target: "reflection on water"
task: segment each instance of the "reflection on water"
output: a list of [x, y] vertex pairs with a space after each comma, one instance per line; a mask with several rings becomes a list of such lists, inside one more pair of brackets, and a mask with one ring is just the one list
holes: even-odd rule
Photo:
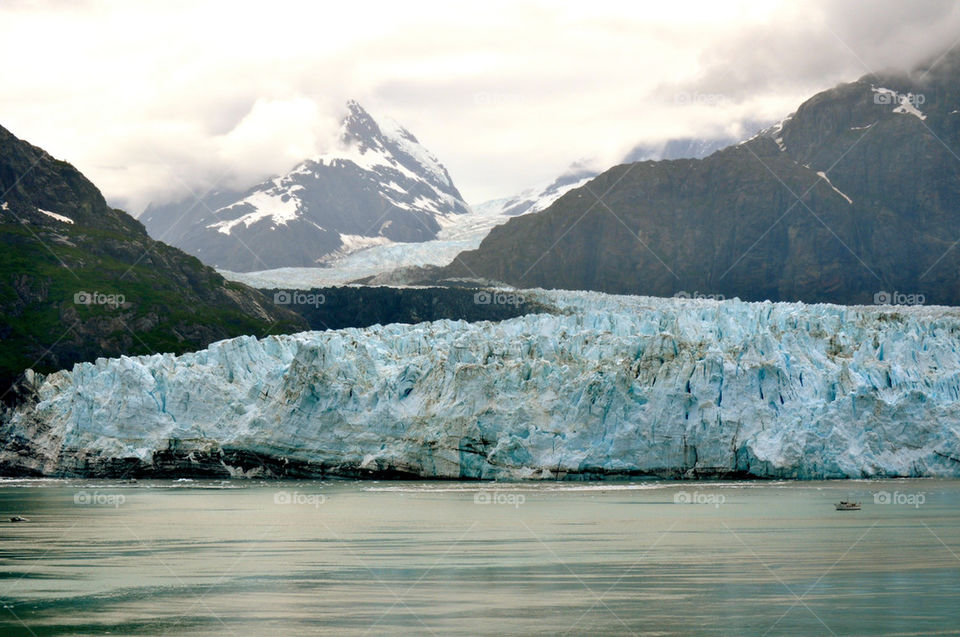
[[[470, 484], [438, 482], [144, 482], [0, 480], [0, 635], [259, 635], [280, 634], [553, 635], [562, 634], [765, 635], [851, 635], [956, 633], [960, 628], [960, 483], [934, 480], [797, 483]], [[832, 503], [852, 498], [863, 502], [862, 512], [836, 512]], [[23, 515], [29, 522], [7, 523], [11, 515]]]

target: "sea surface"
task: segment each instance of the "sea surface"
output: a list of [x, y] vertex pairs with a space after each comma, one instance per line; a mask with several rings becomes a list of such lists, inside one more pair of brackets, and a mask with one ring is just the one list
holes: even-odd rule
[[[725, 635], [905, 635], [960, 634], [960, 482], [933, 480], [802, 482], [646, 482], [507, 484], [439, 482], [308, 481], [287, 482], [4, 480], [0, 489], [0, 635]], [[836, 512], [834, 502], [851, 499], [862, 502], [861, 511]], [[16, 514], [29, 521], [8, 522]]]

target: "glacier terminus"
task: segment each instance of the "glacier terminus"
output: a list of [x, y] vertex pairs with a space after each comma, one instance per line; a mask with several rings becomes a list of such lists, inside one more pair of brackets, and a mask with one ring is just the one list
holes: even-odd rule
[[450, 321], [223, 340], [195, 353], [100, 359], [43, 377], [30, 375], [29, 398], [4, 415], [1, 465], [6, 474], [46, 476], [403, 476], [425, 478], [526, 480], [674, 477], [842, 478], [960, 476], [960, 309], [941, 307], [847, 306], [615, 296], [597, 293], [532, 290], [521, 293], [554, 310], [495, 323]]

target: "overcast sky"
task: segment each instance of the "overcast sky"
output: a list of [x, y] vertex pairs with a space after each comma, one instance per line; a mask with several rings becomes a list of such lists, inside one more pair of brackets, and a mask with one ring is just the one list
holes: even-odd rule
[[5, 62], [0, 89], [0, 126], [80, 168], [112, 202], [138, 214], [149, 201], [177, 199], [215, 184], [246, 187], [330, 146], [346, 99], [351, 98], [404, 124], [445, 164], [468, 203], [478, 203], [552, 179], [574, 160], [585, 158], [608, 166], [636, 143], [733, 131], [743, 119], [778, 120], [816, 91], [890, 67], [907, 67], [946, 51], [960, 41], [960, 3], [949, 0], [756, 1], [548, 2], [283, 2], [140, 0], [130, 2], [1, 0], [0, 7], [0, 57]]

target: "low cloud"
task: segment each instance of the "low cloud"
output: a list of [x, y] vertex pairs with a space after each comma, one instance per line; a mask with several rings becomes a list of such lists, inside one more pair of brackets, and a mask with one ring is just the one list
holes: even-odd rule
[[952, 48], [960, 28], [960, 7], [952, 2], [848, 1], [713, 2], [693, 1], [623, 7], [621, 3], [497, 3], [463, 9], [438, 2], [327, 5], [279, 1], [268, 7], [226, 1], [126, 3], [92, 0], [81, 3], [6, 2], [0, 9], [0, 49], [9, 61], [0, 106], [0, 125], [78, 166], [113, 200], [138, 213], [150, 201], [168, 201], [215, 186], [241, 188], [325, 150], [333, 143], [345, 99], [352, 98], [401, 122], [444, 162], [467, 199], [475, 203], [550, 180], [578, 157], [609, 165], [639, 142], [658, 143], [670, 137], [714, 135], [735, 130], [745, 121], [770, 121], [788, 113], [813, 92], [889, 67], [908, 68]]

